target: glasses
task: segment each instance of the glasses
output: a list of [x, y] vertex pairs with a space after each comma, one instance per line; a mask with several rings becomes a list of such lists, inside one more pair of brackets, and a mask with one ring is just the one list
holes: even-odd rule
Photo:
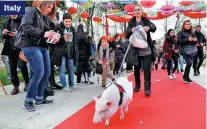
[[141, 11], [141, 9], [134, 9], [134, 11]]

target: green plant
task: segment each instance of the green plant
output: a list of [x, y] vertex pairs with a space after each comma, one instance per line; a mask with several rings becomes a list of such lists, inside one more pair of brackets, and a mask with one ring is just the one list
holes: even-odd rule
[[[7, 72], [5, 68], [4, 67], [0, 69], [0, 79], [2, 82], [4, 86], [12, 84], [10, 79], [9, 81], [7, 78]], [[20, 71], [18, 74], [18, 76], [20, 80], [20, 82], [24, 82], [24, 80]]]

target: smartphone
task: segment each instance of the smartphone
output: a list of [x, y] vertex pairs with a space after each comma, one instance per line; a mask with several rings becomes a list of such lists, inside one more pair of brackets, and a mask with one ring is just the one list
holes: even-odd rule
[[11, 31], [7, 31], [7, 34], [11, 33]]

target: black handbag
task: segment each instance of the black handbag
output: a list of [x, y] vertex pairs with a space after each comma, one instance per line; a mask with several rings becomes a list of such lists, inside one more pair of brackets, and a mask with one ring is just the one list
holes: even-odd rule
[[192, 57], [196, 55], [198, 51], [197, 47], [193, 45], [188, 45], [184, 47], [183, 50], [183, 54], [188, 55], [186, 56], [191, 56]]
[[96, 65], [96, 73], [98, 74], [102, 74], [103, 71], [102, 66], [102, 65], [97, 62]]

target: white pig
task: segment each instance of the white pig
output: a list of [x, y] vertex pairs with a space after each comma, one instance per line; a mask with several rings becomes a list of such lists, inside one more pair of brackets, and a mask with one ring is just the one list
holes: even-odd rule
[[133, 91], [132, 82], [129, 82], [127, 77], [121, 77], [116, 80], [116, 83], [122, 86], [125, 91], [123, 94], [123, 101], [121, 105], [119, 106], [120, 97], [120, 93], [118, 88], [116, 84], [113, 84], [108, 87], [102, 94], [100, 98], [93, 97], [96, 103], [95, 106], [95, 111], [93, 119], [93, 122], [97, 124], [101, 122], [103, 120], [105, 120], [105, 126], [109, 126], [110, 120], [111, 117], [115, 114], [119, 107], [120, 111], [120, 120], [123, 120], [124, 118], [124, 114], [128, 112], [128, 106], [131, 101], [132, 101], [133, 95]]

